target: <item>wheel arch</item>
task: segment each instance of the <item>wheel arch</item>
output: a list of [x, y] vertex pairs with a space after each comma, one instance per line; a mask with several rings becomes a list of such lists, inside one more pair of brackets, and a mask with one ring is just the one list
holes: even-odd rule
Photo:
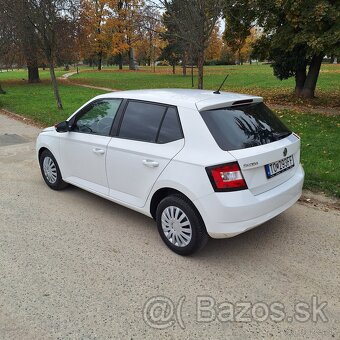
[[63, 169], [61, 165], [61, 161], [59, 155], [60, 157], [58, 150], [53, 144], [49, 145], [46, 143], [41, 143], [37, 149], [36, 154], [38, 159], [39, 165], [40, 163], [40, 158], [43, 152], [45, 151], [49, 151], [53, 156], [58, 164], [59, 170], [62, 176], [62, 178], [64, 178], [64, 174]]
[[52, 153], [47, 147], [43, 146], [38, 150], [38, 159], [40, 162], [40, 158], [43, 151], [47, 150], [51, 152]]
[[186, 200], [191, 203], [193, 207], [202, 220], [203, 221], [202, 215], [201, 214], [195, 204], [189, 197], [179, 190], [175, 189], [171, 187], [162, 187], [164, 188], [160, 188], [154, 192], [150, 201], [150, 213], [153, 219], [156, 219], [156, 213], [157, 207], [161, 200], [168, 196], [173, 195], [175, 194], [180, 195]]

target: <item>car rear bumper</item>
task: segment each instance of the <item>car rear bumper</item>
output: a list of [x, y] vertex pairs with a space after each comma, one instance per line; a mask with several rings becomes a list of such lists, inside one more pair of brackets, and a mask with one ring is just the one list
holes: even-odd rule
[[194, 201], [196, 206], [200, 212], [205, 223], [208, 234], [213, 238], [227, 238], [232, 237], [251, 229], [271, 219], [284, 211], [293, 205], [301, 196], [304, 177], [304, 172], [301, 164], [293, 177], [276, 187], [259, 195], [254, 195], [248, 190], [244, 190], [236, 192], [214, 193]]

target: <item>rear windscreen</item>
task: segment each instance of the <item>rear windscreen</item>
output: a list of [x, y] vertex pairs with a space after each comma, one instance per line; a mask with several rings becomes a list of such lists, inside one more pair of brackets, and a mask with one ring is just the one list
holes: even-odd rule
[[261, 102], [252, 104], [205, 111], [200, 112], [203, 119], [220, 148], [226, 151], [241, 149], [262, 145], [276, 141], [286, 137], [292, 133], [268, 107]]

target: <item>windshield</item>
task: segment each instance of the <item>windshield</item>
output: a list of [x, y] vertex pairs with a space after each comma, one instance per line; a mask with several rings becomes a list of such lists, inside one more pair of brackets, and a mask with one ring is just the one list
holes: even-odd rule
[[203, 119], [220, 148], [226, 151], [241, 149], [257, 146], [273, 142], [286, 137], [292, 133], [267, 106], [261, 102], [252, 104], [205, 111], [200, 112]]

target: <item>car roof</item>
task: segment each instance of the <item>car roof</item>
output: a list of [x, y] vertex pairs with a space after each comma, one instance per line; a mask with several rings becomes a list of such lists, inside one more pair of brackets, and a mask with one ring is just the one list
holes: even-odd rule
[[138, 90], [120, 91], [104, 94], [95, 98], [125, 98], [137, 100], [141, 100], [184, 107], [198, 109], [199, 111], [231, 106], [237, 101], [250, 100], [254, 102], [259, 102], [263, 101], [262, 97], [229, 92], [220, 92], [220, 94], [214, 94], [212, 90], [181, 89], [147, 89], [143, 90]]

